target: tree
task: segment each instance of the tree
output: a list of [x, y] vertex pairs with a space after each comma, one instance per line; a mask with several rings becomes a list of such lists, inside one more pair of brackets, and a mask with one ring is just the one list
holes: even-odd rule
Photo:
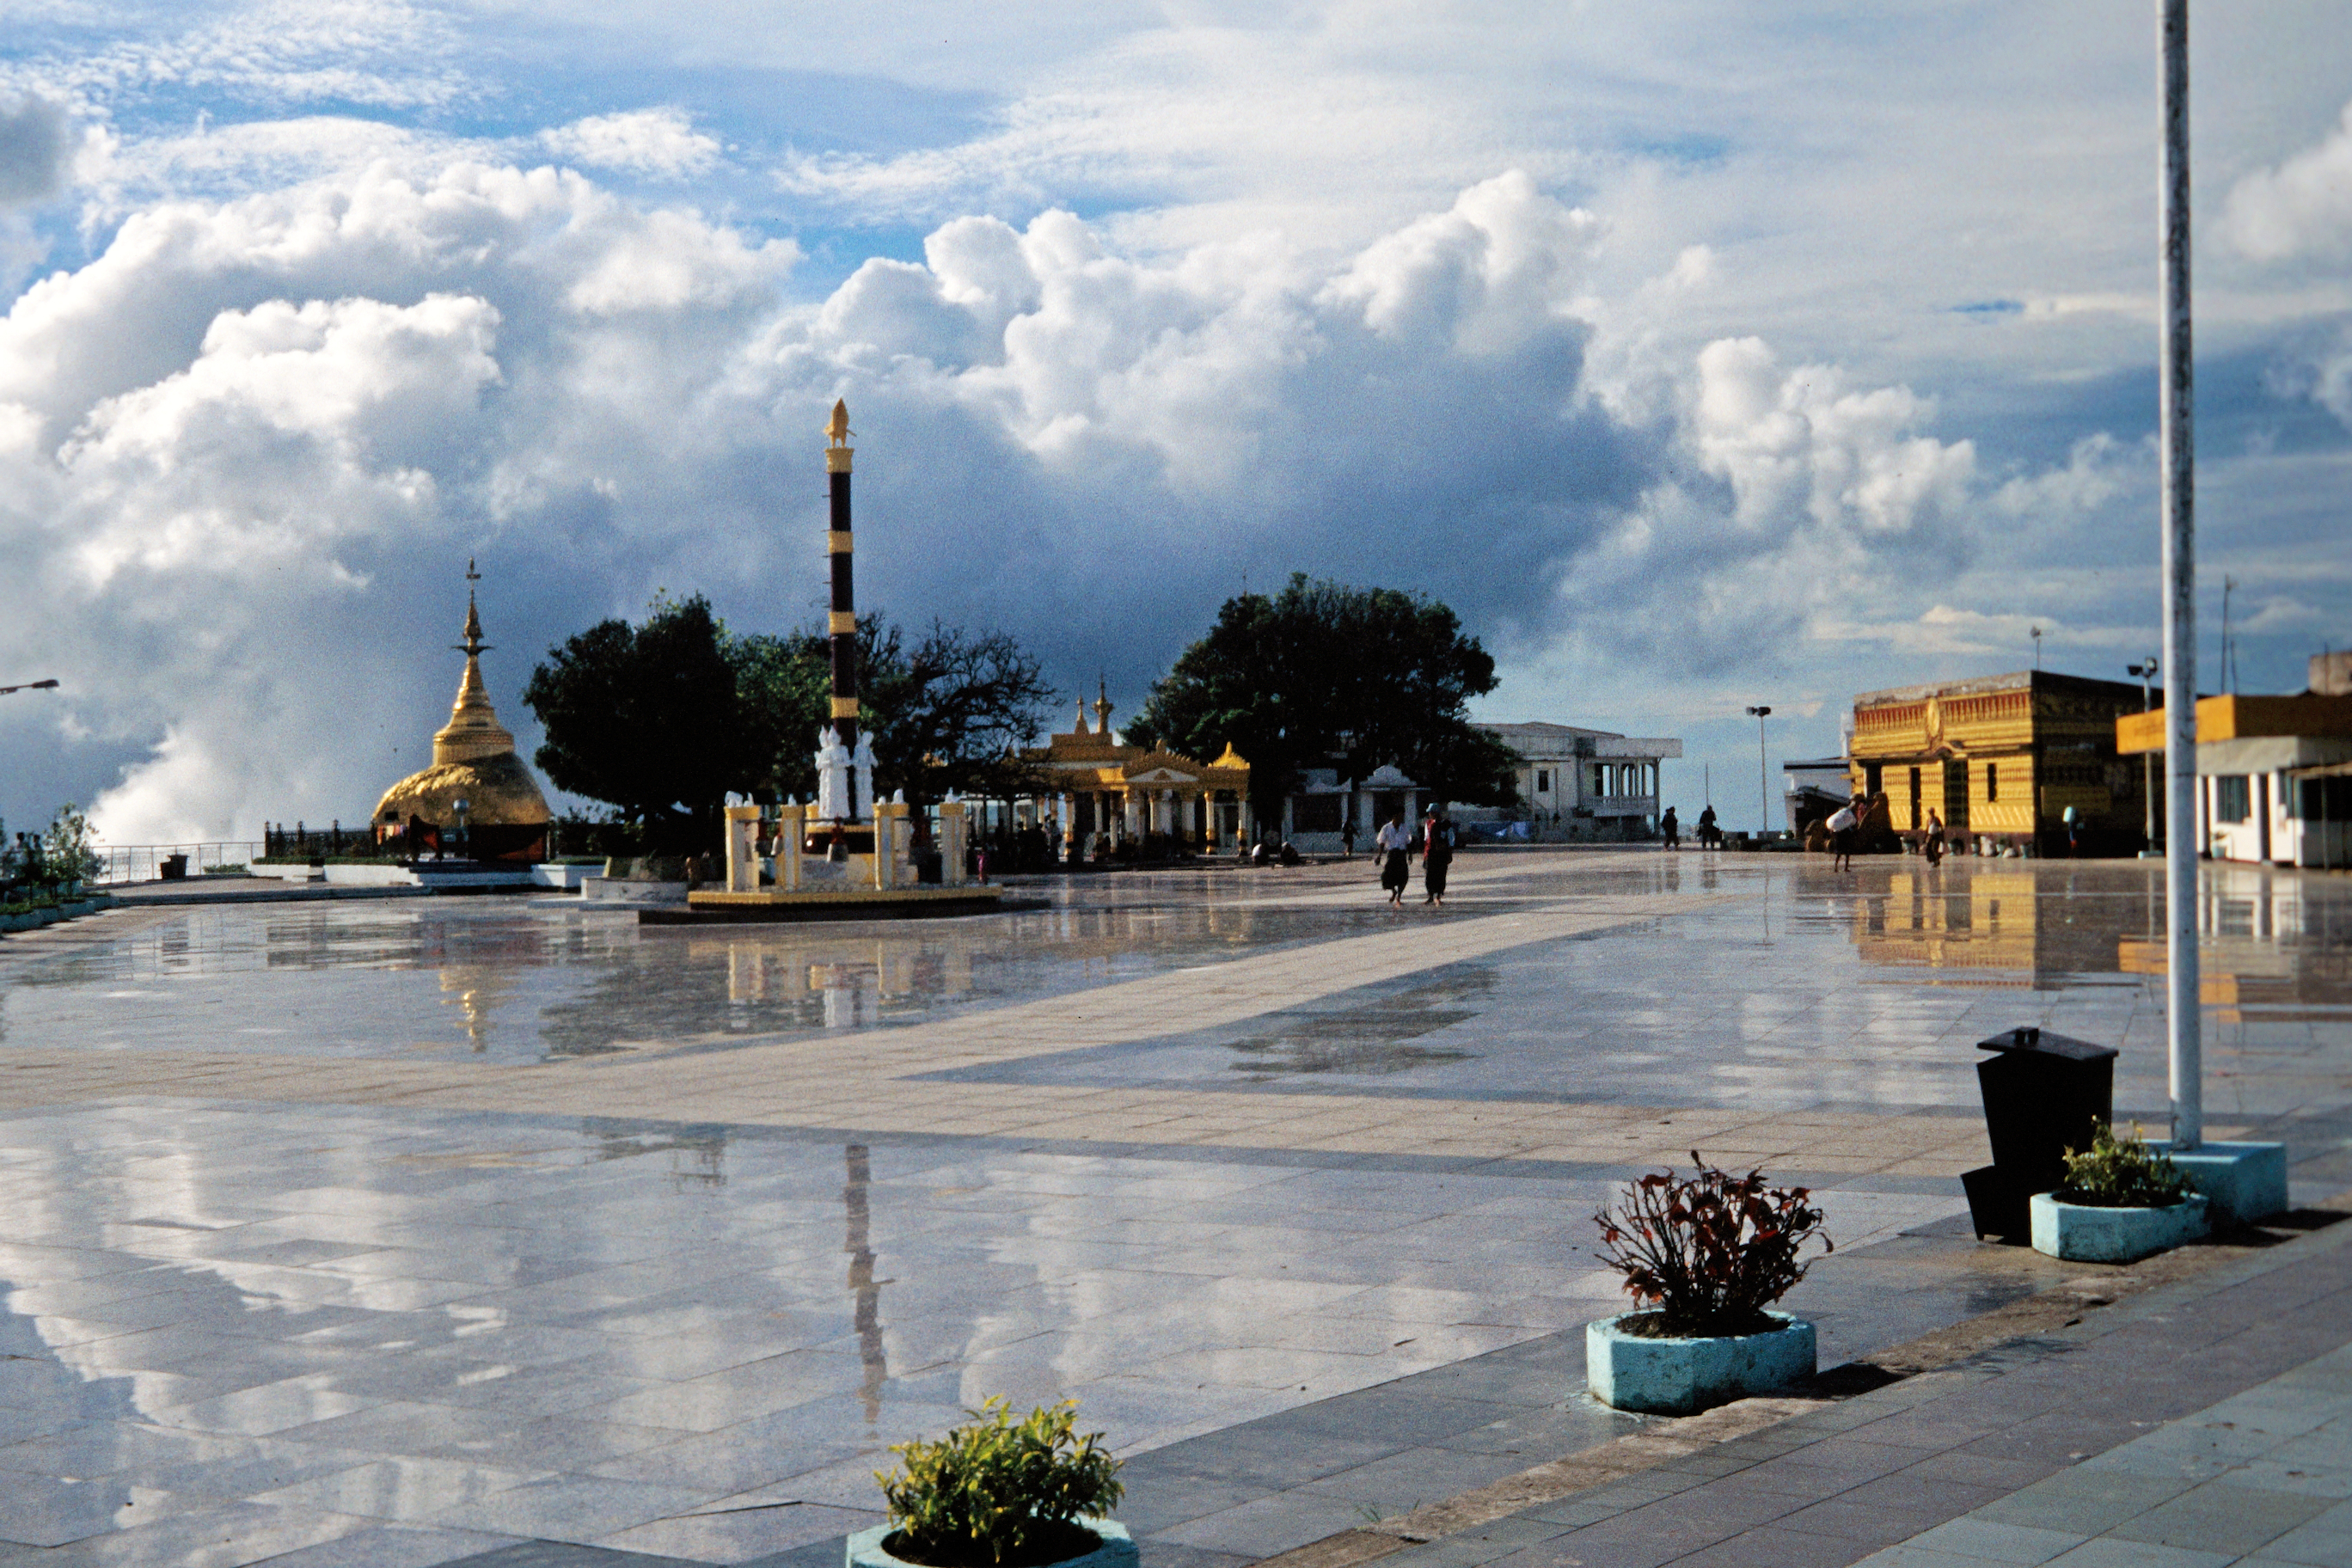
[[[1041, 733], [1054, 693], [1037, 660], [1004, 632], [971, 633], [937, 622], [909, 649], [902, 629], [876, 615], [858, 618], [861, 719], [873, 736], [877, 792], [905, 790], [911, 803], [933, 802], [950, 790], [998, 792], [1028, 781], [1015, 749]], [[826, 635], [813, 631], [730, 639], [743, 706], [742, 727], [758, 750], [761, 794], [806, 795], [814, 790], [813, 754], [816, 732], [829, 721], [830, 658]]]
[[719, 811], [729, 790], [741, 788], [747, 748], [738, 727], [737, 674], [724, 647], [724, 629], [698, 594], [682, 601], [658, 595], [639, 626], [616, 618], [599, 623], [549, 651], [548, 660], [534, 668], [522, 695], [547, 734], [534, 759], [558, 788], [610, 804], [656, 841], [702, 846], [715, 840]]
[[1211, 760], [1229, 742], [1252, 764], [1252, 794], [1267, 801], [1293, 792], [1305, 767], [1335, 764], [1344, 777], [1360, 778], [1391, 762], [1443, 799], [1480, 805], [1515, 800], [1515, 753], [1466, 720], [1466, 702], [1496, 686], [1493, 659], [1444, 604], [1393, 590], [1354, 588], [1297, 574], [1278, 595], [1244, 595], [1226, 601], [1208, 635], [1187, 649], [1152, 689], [1139, 718], [1127, 728], [1129, 739]]
[[[681, 601], [657, 596], [642, 625], [607, 619], [556, 647], [532, 673], [523, 696], [547, 732], [534, 758], [558, 788], [610, 805], [663, 846], [705, 847], [716, 839], [718, 813], [727, 795], [806, 798], [814, 794], [815, 737], [830, 721], [830, 647], [825, 634], [810, 628], [780, 635], [731, 633], [699, 595]], [[1013, 748], [1037, 736], [1054, 695], [1034, 658], [1006, 633], [973, 634], [936, 622], [910, 649], [898, 626], [871, 615], [859, 618], [861, 718], [875, 744], [877, 789], [884, 795], [903, 788], [911, 803], [929, 802], [950, 789], [999, 791], [1027, 777]]]

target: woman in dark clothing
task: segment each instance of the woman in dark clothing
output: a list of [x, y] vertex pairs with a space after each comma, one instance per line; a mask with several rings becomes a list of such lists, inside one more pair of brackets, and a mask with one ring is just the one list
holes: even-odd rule
[[1433, 811], [1425, 822], [1423, 829], [1423, 865], [1427, 903], [1442, 907], [1445, 891], [1449, 867], [1454, 851], [1454, 827], [1442, 807]]

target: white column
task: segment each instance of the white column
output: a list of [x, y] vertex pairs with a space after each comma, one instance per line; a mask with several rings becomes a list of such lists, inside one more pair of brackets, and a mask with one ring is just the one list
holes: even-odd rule
[[2162, 325], [2160, 337], [2159, 429], [2163, 527], [2161, 557], [2166, 616], [2161, 658], [2166, 689], [2167, 773], [2169, 784], [2166, 842], [2168, 1061], [2175, 1150], [2195, 1149], [2201, 1142], [2201, 1004], [2196, 912], [2199, 870], [2192, 825], [2196, 807], [2196, 686], [2193, 398], [2191, 331], [2188, 0], [2160, 0], [2162, 152], [2160, 178]]
[[941, 855], [941, 885], [957, 887], [965, 886], [968, 880], [965, 861], [968, 840], [966, 808], [961, 801], [949, 801], [940, 807], [940, 847]]
[[775, 860], [777, 890], [787, 892], [799, 891], [803, 884], [802, 865], [806, 808], [799, 805], [787, 804], [779, 808]]
[[759, 885], [759, 861], [755, 846], [761, 809], [756, 805], [730, 806], [724, 808], [725, 826], [726, 888], [730, 892], [758, 891]]

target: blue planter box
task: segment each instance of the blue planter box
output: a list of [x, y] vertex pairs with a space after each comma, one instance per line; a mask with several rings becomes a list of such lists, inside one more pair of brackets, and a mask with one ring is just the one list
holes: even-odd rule
[[[1076, 1521], [1102, 1537], [1101, 1545], [1095, 1551], [1066, 1560], [1051, 1568], [1137, 1568], [1139, 1553], [1127, 1529], [1115, 1521], [1098, 1518], [1081, 1518]], [[885, 1523], [851, 1534], [846, 1540], [846, 1568], [919, 1568], [887, 1552], [880, 1542], [895, 1527]]]
[[1782, 1312], [1768, 1314], [1786, 1326], [1776, 1331], [1744, 1336], [1658, 1339], [1630, 1335], [1620, 1327], [1624, 1315], [1587, 1324], [1588, 1387], [1594, 1395], [1613, 1408], [1648, 1414], [1687, 1415], [1739, 1398], [1784, 1392], [1816, 1372], [1816, 1338], [1813, 1325]]
[[2117, 1264], [2132, 1262], [2203, 1237], [2209, 1229], [2208, 1199], [2198, 1194], [2168, 1207], [2099, 1207], [2062, 1203], [2047, 1193], [2033, 1195], [2030, 1201], [2032, 1243], [2035, 1250], [2063, 1260]]

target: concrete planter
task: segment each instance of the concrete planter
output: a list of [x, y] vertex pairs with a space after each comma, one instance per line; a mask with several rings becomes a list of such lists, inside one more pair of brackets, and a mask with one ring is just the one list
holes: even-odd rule
[[604, 875], [600, 865], [544, 862], [534, 865], [531, 868], [532, 879], [537, 885], [576, 892], [588, 879]]
[[1612, 1408], [1647, 1414], [1686, 1415], [1742, 1397], [1780, 1393], [1813, 1375], [1816, 1370], [1816, 1336], [1812, 1324], [1778, 1311], [1767, 1314], [1785, 1325], [1777, 1331], [1744, 1336], [1659, 1339], [1633, 1336], [1620, 1327], [1627, 1314], [1587, 1324], [1588, 1389]]
[[289, 881], [302, 881], [323, 880], [325, 874], [323, 867], [300, 864], [256, 864], [248, 865], [248, 874], [257, 879], [272, 879]]
[[2175, 1152], [2168, 1142], [2150, 1141], [2149, 1149], [2168, 1153], [2175, 1166], [2207, 1200], [2210, 1222], [2216, 1227], [2253, 1223], [2289, 1207], [2285, 1145], [2276, 1142], [2205, 1142], [2190, 1152]]
[[2209, 1227], [2208, 1201], [2200, 1193], [2168, 1207], [2101, 1207], [2062, 1203], [2047, 1193], [2033, 1195], [2030, 1201], [2032, 1244], [2035, 1250], [2063, 1260], [2119, 1264], [2131, 1262], [2177, 1247], [2205, 1235]]
[[[1051, 1568], [1136, 1568], [1139, 1553], [1127, 1529], [1113, 1521], [1097, 1518], [1083, 1518], [1076, 1521], [1101, 1536], [1101, 1545], [1094, 1551], [1054, 1564]], [[880, 1542], [895, 1527], [885, 1523], [851, 1534], [846, 1541], [845, 1568], [919, 1568], [886, 1552]]]

